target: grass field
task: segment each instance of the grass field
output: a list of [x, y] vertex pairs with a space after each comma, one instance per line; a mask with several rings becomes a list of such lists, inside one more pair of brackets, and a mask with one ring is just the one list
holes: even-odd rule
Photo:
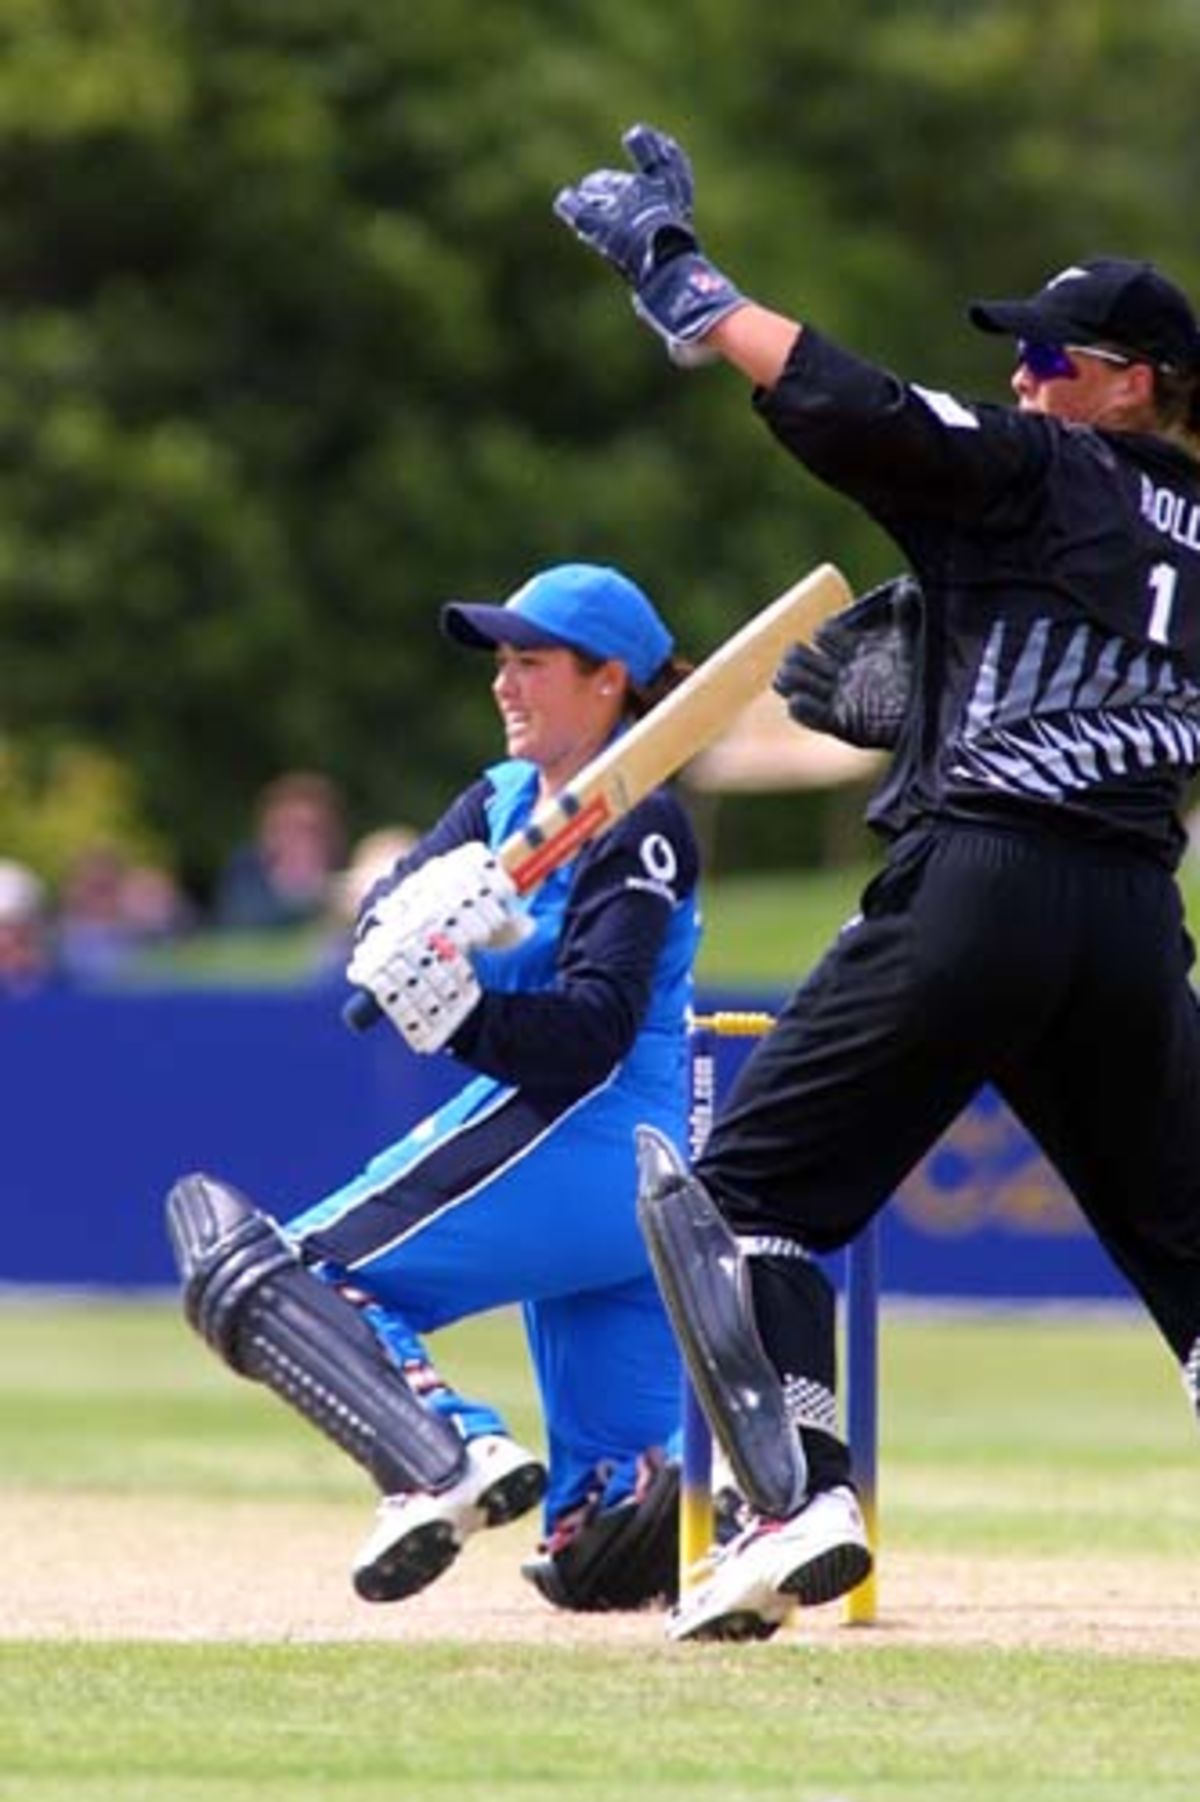
[[[867, 861], [823, 868], [707, 877], [702, 892], [705, 929], [696, 972], [701, 985], [786, 991], [810, 968], [854, 909], [874, 866]], [[301, 978], [319, 954], [320, 938], [311, 931], [265, 935], [202, 935], [183, 946], [147, 957], [140, 978], [154, 982], [288, 984]], [[1192, 934], [1200, 939], [1200, 857], [1187, 859], [1180, 874]], [[781, 812], [782, 843], [786, 844], [786, 812]]]
[[[924, 1315], [888, 1308], [884, 1320], [882, 1543], [879, 1626], [851, 1629], [833, 1608], [763, 1647], [668, 1647], [657, 1616], [568, 1618], [547, 1609], [516, 1574], [533, 1535], [524, 1522], [482, 1537], [435, 1588], [395, 1609], [369, 1609], [350, 1596], [343, 1573], [370, 1506], [359, 1474], [261, 1392], [228, 1376], [161, 1301], [38, 1305], [11, 1296], [0, 1304], [0, 1797], [12, 1802], [382, 1801], [383, 1797], [604, 1802], [643, 1790], [657, 1797], [851, 1802], [967, 1798], [990, 1802], [1188, 1802], [1200, 1789], [1200, 1449], [1166, 1353], [1135, 1315]], [[519, 1433], [539, 1435], [516, 1319], [504, 1313], [443, 1334], [435, 1347], [460, 1381], [499, 1400]]]
[[[698, 968], [700, 982], [720, 985], [786, 988], [811, 965], [854, 908], [872, 866], [862, 863], [821, 870], [735, 876], [705, 882], [703, 896], [705, 928]], [[202, 933], [178, 946], [147, 953], [131, 976], [130, 981], [192, 985], [243, 983], [259, 986], [284, 987], [302, 979], [327, 952], [323, 933], [306, 928], [276, 933]]]

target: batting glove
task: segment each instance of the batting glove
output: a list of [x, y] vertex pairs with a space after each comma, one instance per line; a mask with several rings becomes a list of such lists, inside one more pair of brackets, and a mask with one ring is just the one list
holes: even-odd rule
[[786, 701], [790, 716], [798, 723], [863, 748], [893, 749], [899, 739], [912, 694], [916, 645], [921, 623], [922, 594], [916, 579], [906, 575], [878, 586], [820, 626], [811, 645], [796, 644], [785, 654], [772, 686]]
[[735, 286], [701, 253], [692, 224], [693, 182], [690, 160], [673, 138], [651, 126], [637, 125], [624, 134], [623, 142], [637, 173], [604, 169], [585, 176], [576, 186], [563, 188], [554, 201], [554, 211], [580, 239], [613, 266], [632, 287], [635, 312], [665, 341], [672, 360], [687, 368], [713, 359], [700, 342], [720, 320], [745, 302]]
[[435, 867], [442, 860], [435, 856], [394, 885], [376, 894], [368, 905], [361, 910], [355, 926], [355, 941], [358, 945], [370, 934], [383, 928], [395, 935], [401, 935], [406, 927], [427, 916], [429, 910], [425, 900], [435, 880]]
[[514, 884], [490, 847], [478, 840], [462, 844], [436, 860], [437, 868], [421, 897], [430, 923], [461, 950], [508, 948], [518, 943], [532, 930], [532, 923], [522, 907]]
[[368, 991], [413, 1051], [427, 1055], [443, 1048], [478, 1005], [483, 992], [467, 955], [444, 935], [423, 928], [381, 947], [376, 933], [356, 949], [346, 971], [351, 983]]
[[490, 847], [480, 841], [470, 841], [428, 861], [392, 891], [377, 900], [359, 926], [358, 942], [380, 928], [395, 942], [419, 931], [439, 932], [464, 952], [481, 948], [504, 949], [521, 942], [533, 926], [520, 904], [516, 889]]

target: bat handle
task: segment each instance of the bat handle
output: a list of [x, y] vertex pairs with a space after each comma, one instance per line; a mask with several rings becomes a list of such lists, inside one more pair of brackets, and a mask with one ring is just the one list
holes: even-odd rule
[[382, 1010], [373, 996], [368, 990], [360, 988], [355, 990], [343, 1006], [342, 1017], [344, 1024], [351, 1030], [361, 1033], [375, 1026], [383, 1016]]

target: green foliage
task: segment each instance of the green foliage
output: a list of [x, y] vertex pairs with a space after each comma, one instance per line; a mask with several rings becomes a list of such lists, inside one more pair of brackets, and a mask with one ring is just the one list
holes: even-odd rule
[[52, 883], [60, 881], [82, 847], [105, 846], [125, 851], [132, 859], [156, 859], [163, 848], [147, 827], [126, 766], [95, 749], [63, 741], [45, 758], [35, 758], [0, 740], [0, 841], [8, 855], [27, 864]]
[[377, 6], [353, 0], [5, 0], [0, 7], [0, 626], [3, 729], [24, 744], [95, 743], [120, 758], [188, 867], [211, 868], [244, 826], [258, 784], [285, 766], [326, 767], [347, 789], [357, 824], [430, 817], [497, 741], [481, 669], [438, 644], [435, 607], [450, 594], [499, 594], [540, 564], [575, 555], [624, 563], [653, 590], [698, 655], [801, 568], [832, 555], [861, 583], [887, 572], [895, 558], [877, 529], [796, 472], [770, 445], [730, 375], [679, 376], [631, 320], [625, 296], [550, 216], [555, 189], [594, 163], [619, 159], [619, 130], [641, 116], [676, 130], [695, 154], [705, 242], [744, 284], [917, 376], [1003, 394], [997, 348], [958, 325], [968, 294], [1025, 287], [1073, 256], [1107, 248], [1156, 255], [1185, 283], [1200, 284], [1191, 213], [1200, 160], [1193, 120], [1200, 12], [1185, 0], [822, 0], [801, 7], [689, 0], [659, 12], [628, 0]]

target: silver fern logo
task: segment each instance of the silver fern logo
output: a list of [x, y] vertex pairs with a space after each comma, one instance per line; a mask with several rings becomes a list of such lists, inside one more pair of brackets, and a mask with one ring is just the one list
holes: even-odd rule
[[954, 755], [953, 775], [992, 790], [1044, 800], [1055, 800], [1165, 765], [1188, 769], [1200, 764], [1200, 687], [1183, 677], [1171, 656], [1102, 633], [1082, 622], [1065, 636], [1044, 618], [1033, 623], [1014, 659], [1006, 663], [1006, 625], [997, 620], [989, 635]]

